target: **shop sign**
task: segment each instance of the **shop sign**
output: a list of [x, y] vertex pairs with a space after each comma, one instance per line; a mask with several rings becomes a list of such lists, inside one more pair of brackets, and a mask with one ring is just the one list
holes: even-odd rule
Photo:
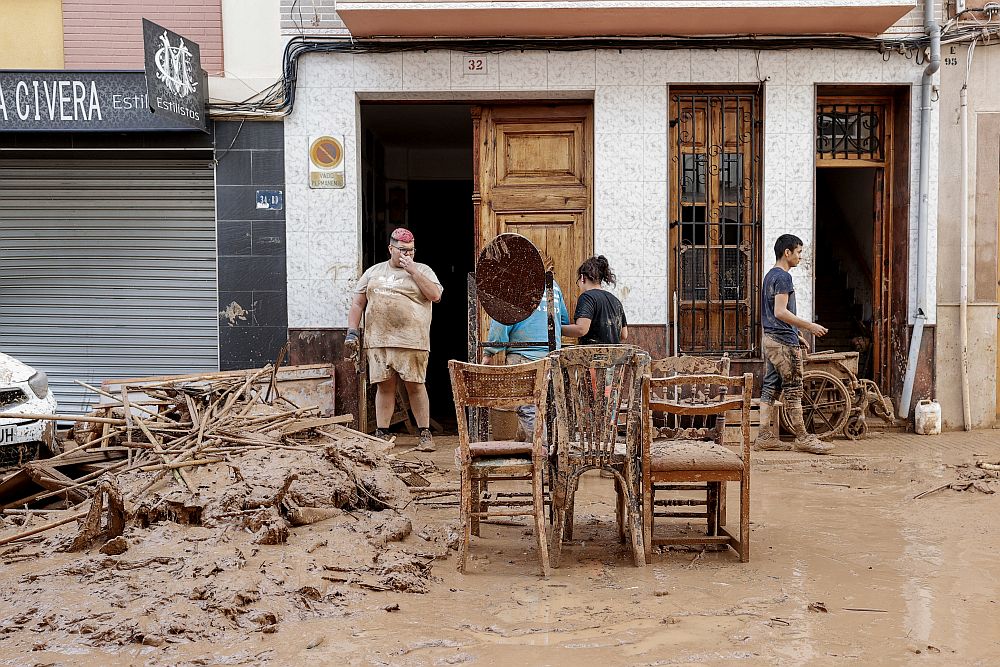
[[207, 122], [205, 88], [200, 58], [200, 48], [197, 44], [144, 18], [142, 22], [143, 26], [144, 59], [149, 108], [154, 114], [162, 115], [199, 130], [206, 130]]
[[345, 188], [345, 166], [344, 141], [342, 136], [333, 136], [326, 135], [310, 138], [309, 151], [309, 188]]
[[0, 71], [0, 131], [132, 131], [181, 130], [190, 129], [189, 125], [180, 123], [162, 114], [152, 114], [148, 103], [144, 73], [140, 71], [109, 71], [95, 72], [73, 71]]

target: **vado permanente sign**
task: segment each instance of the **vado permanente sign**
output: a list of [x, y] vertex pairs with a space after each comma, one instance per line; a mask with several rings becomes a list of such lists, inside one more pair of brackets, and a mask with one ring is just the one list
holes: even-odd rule
[[146, 82], [149, 108], [156, 115], [161, 115], [194, 128], [206, 130], [207, 122], [205, 107], [205, 88], [200, 59], [200, 48], [197, 44], [148, 20], [143, 18], [143, 34]]

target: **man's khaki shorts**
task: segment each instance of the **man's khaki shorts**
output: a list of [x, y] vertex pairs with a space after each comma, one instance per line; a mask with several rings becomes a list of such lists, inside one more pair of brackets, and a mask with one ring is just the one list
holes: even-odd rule
[[404, 348], [368, 348], [366, 351], [367, 357], [369, 380], [374, 385], [389, 379], [391, 370], [395, 372], [403, 381], [421, 383], [425, 382], [429, 351]]

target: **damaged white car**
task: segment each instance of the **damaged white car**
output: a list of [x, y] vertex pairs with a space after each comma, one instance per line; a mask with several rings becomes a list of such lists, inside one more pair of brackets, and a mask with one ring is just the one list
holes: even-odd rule
[[[56, 412], [57, 403], [50, 389], [46, 374], [0, 352], [0, 413], [13, 414], [52, 414]], [[38, 445], [44, 445], [51, 453], [56, 453], [53, 421], [34, 419], [0, 418], [0, 467], [16, 465], [39, 456]]]

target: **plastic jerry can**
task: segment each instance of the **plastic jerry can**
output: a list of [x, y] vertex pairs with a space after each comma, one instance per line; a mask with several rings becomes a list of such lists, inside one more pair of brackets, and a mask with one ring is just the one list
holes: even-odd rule
[[940, 405], [937, 401], [924, 399], [919, 401], [916, 405], [915, 410], [915, 433], [925, 435], [937, 435], [941, 433], [941, 409]]

